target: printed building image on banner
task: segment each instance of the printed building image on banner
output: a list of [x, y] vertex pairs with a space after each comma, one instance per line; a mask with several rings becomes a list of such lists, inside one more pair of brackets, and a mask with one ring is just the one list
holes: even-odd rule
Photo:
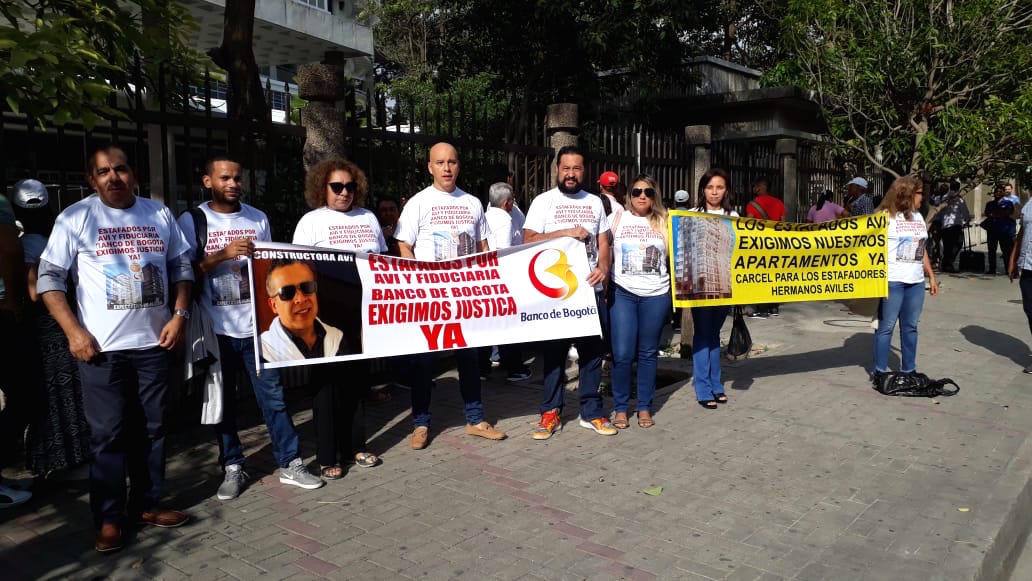
[[[584, 281], [590, 271], [583, 243], [572, 238], [561, 238], [506, 249], [430, 262], [379, 255], [256, 241], [250, 272], [256, 333], [255, 341], [261, 367], [271, 368], [375, 357], [387, 357], [435, 351], [601, 334], [594, 289]], [[442, 236], [440, 251], [455, 251], [464, 242], [456, 236], [457, 246], [446, 247]]]
[[732, 298], [731, 261], [735, 238], [734, 231], [729, 218], [717, 217], [705, 220], [698, 220], [683, 216], [672, 216], [672, 237], [674, 269], [674, 301]]
[[800, 224], [715, 215], [677, 210], [670, 212], [669, 227], [671, 243], [670, 262], [673, 302], [676, 307], [712, 305], [740, 305], [819, 300], [844, 300], [887, 296], [887, 215], [877, 214], [815, 224]]

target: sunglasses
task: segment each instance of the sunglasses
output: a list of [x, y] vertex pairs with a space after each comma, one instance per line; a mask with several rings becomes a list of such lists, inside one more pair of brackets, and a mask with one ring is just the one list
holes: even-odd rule
[[655, 189], [651, 188], [634, 188], [630, 190], [631, 196], [633, 197], [637, 197], [643, 194], [651, 199], [655, 197], [656, 193]]
[[357, 190], [358, 187], [356, 181], [350, 181], [348, 182], [331, 182], [327, 184], [334, 194], [341, 194], [344, 190], [353, 195]]
[[307, 281], [296, 285], [289, 285], [281, 287], [276, 294], [272, 295], [278, 297], [284, 301], [291, 301], [295, 296], [297, 291], [300, 290], [305, 296], [314, 294], [317, 290], [317, 281]]

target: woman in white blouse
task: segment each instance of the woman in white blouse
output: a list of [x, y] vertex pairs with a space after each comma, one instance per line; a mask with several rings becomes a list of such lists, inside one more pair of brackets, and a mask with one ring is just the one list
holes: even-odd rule
[[614, 296], [610, 309], [612, 332], [613, 366], [612, 372], [614, 405], [613, 426], [622, 429], [627, 429], [632, 362], [637, 354], [637, 408], [638, 426], [649, 429], [655, 423], [651, 412], [656, 383], [658, 345], [662, 331], [671, 311], [670, 282], [668, 267], [667, 215], [656, 180], [647, 175], [640, 175], [633, 181], [626, 200], [626, 211], [612, 214], [612, 225], [614, 266], [611, 271]]

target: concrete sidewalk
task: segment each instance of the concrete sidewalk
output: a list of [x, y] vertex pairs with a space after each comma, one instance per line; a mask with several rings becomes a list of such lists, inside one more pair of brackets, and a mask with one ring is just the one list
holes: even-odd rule
[[[197, 427], [176, 434], [169, 469], [170, 506], [187, 508], [196, 518], [181, 529], [139, 531], [123, 552], [110, 556], [95, 555], [84, 482], [55, 487], [19, 510], [0, 514], [0, 570], [5, 578], [256, 578], [605, 579], [852, 580], [996, 579], [1006, 572], [1024, 541], [1032, 500], [1027, 487], [1032, 466], [1032, 390], [1022, 368], [1032, 360], [1017, 287], [1002, 277], [943, 275], [941, 295], [927, 299], [920, 329], [919, 369], [934, 377], [952, 377], [963, 389], [957, 397], [934, 400], [886, 398], [872, 391], [864, 369], [870, 365], [873, 333], [866, 319], [852, 315], [838, 303], [785, 304], [780, 318], [747, 321], [760, 353], [724, 367], [730, 402], [715, 412], [701, 409], [685, 379], [660, 390], [653, 429], [631, 428], [607, 439], [577, 426], [575, 398], [569, 391], [565, 432], [544, 443], [529, 438], [538, 415], [540, 368], [530, 383], [515, 386], [491, 381], [484, 389], [488, 417], [511, 435], [508, 441], [492, 442], [464, 436], [457, 382], [448, 374], [437, 383], [432, 445], [420, 453], [408, 449], [407, 392], [367, 411], [372, 450], [383, 455], [384, 464], [371, 470], [351, 468], [345, 478], [314, 492], [282, 487], [274, 477], [265, 434], [252, 405], [245, 405], [250, 473], [259, 480], [238, 500], [223, 503], [212, 498], [221, 479], [210, 429]], [[312, 437], [306, 400], [291, 403], [310, 455]], [[666, 358], [661, 373], [670, 377], [690, 372], [690, 361]], [[641, 491], [662, 486], [656, 497]]]

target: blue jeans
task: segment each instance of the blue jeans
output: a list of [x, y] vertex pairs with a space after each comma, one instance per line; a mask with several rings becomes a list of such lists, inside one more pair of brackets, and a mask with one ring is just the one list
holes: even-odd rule
[[[91, 432], [90, 503], [96, 525], [121, 522], [123, 511], [127, 509], [131, 518], [156, 506], [163, 490], [166, 463], [164, 414], [166, 405], [169, 352], [159, 347], [149, 349], [102, 352], [88, 362], [78, 362], [82, 390], [85, 416]], [[126, 498], [126, 479], [127, 471], [131, 485], [128, 502]]]
[[923, 306], [925, 289], [925, 283], [906, 283], [889, 281], [889, 295], [879, 302], [879, 323], [874, 342], [875, 372], [887, 372], [890, 347], [893, 330], [898, 319], [900, 326], [900, 339], [902, 355], [902, 372], [916, 372], [916, 356], [918, 337], [918, 321]]
[[[430, 410], [431, 396], [438, 357], [437, 352], [429, 352], [410, 356], [411, 374], [410, 380], [413, 423], [415, 427], [429, 427], [431, 416]], [[466, 348], [452, 351], [457, 365], [461, 395], [464, 402], [464, 413], [467, 423], [475, 425], [483, 421], [484, 417], [481, 389], [478, 348]]]
[[238, 436], [236, 419], [237, 377], [241, 369], [245, 370], [253, 387], [257, 403], [261, 411], [270, 436], [274, 458], [280, 467], [287, 467], [291, 461], [299, 456], [299, 440], [283, 397], [283, 389], [280, 383], [278, 369], [264, 369], [260, 375], [256, 374], [254, 343], [252, 337], [240, 338], [218, 335], [223, 381], [223, 419], [215, 428], [220, 454], [219, 462], [222, 466], [244, 464], [243, 447]]
[[612, 330], [613, 364], [612, 376], [613, 384], [614, 412], [627, 412], [630, 393], [631, 369], [636, 351], [638, 360], [637, 375], [637, 410], [642, 411], [651, 411], [656, 382], [658, 346], [662, 331], [670, 311], [671, 300], [669, 292], [656, 296], [638, 296], [615, 284], [614, 298], [610, 311]]
[[[602, 398], [598, 391], [601, 378], [601, 366], [604, 344], [600, 336], [575, 337], [572, 341], [578, 352], [579, 382], [578, 392], [581, 418], [591, 420], [608, 416], [604, 411]], [[544, 391], [540, 414], [555, 409], [563, 411], [565, 384], [560, 382], [564, 372], [571, 340], [567, 338], [542, 342], [544, 377]], [[604, 296], [600, 293], [596, 293], [596, 303], [600, 312], [605, 309]]]
[[729, 306], [711, 306], [707, 307], [692, 307], [691, 311], [694, 331], [692, 342], [693, 356], [693, 381], [698, 401], [713, 400], [715, 395], [724, 393], [721, 377], [720, 342], [720, 331], [730, 311]]

